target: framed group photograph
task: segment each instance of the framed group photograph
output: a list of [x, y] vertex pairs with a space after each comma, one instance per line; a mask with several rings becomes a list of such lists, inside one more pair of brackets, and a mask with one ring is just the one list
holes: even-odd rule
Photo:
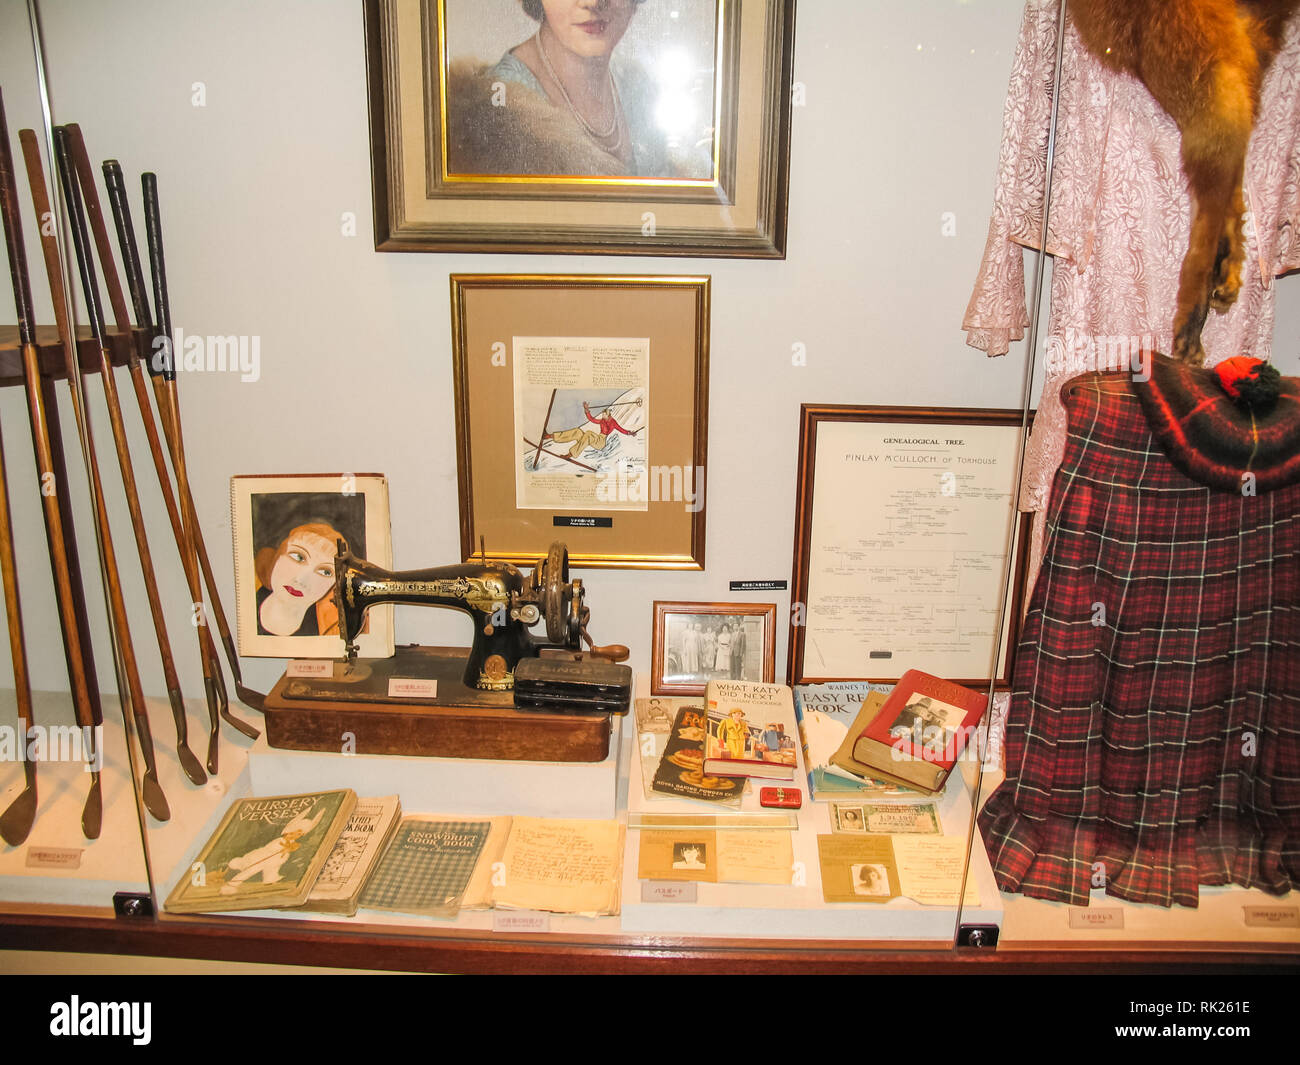
[[784, 256], [788, 181], [794, 0], [606, 0], [598, 7], [561, 0], [365, 0], [366, 36], [376, 249], [384, 251], [527, 251], [780, 258]]
[[484, 544], [487, 556], [528, 565], [545, 555], [552, 541], [565, 540], [573, 567], [703, 569], [708, 392], [709, 279], [705, 277], [643, 277], [575, 275], [452, 275], [451, 289], [462, 556], [468, 561]]
[[[789, 684], [852, 680], [893, 683], [912, 668], [965, 685], [1008, 687], [1024, 600], [1031, 516], [1012, 512], [1022, 433], [1021, 410], [802, 405], [794, 554], [788, 660]], [[994, 640], [1000, 624], [1001, 638], [995, 655]]]
[[[335, 560], [340, 539], [355, 556], [391, 569], [392, 559], [387, 479], [381, 474], [308, 474], [240, 475], [230, 478], [238, 643], [241, 656], [295, 658], [341, 658], [346, 650], [333, 597], [335, 585]], [[372, 607], [357, 643], [363, 657], [386, 658], [394, 654], [392, 606]]]
[[655, 601], [653, 626], [651, 692], [655, 695], [703, 695], [709, 680], [727, 679], [771, 683], [774, 679], [776, 605], [757, 603], [708, 603]]

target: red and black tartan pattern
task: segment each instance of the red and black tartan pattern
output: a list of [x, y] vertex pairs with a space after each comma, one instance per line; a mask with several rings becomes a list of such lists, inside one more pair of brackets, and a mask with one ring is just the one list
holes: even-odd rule
[[1277, 400], [1267, 409], [1253, 412], [1242, 407], [1222, 388], [1214, 371], [1190, 366], [1157, 354], [1152, 356], [1146, 382], [1134, 381], [1133, 388], [1143, 406], [1154, 435], [1174, 465], [1190, 478], [1219, 489], [1240, 493], [1247, 473], [1254, 479], [1254, 491], [1262, 493], [1300, 481], [1300, 378], [1281, 377]]
[[1154, 440], [1125, 374], [1089, 374], [1065, 386], [1070, 433], [1047, 515], [1045, 555], [1017, 652], [1005, 744], [1006, 781], [991, 795], [978, 820], [998, 884], [1003, 890], [1086, 906], [1093, 885], [1130, 902], [1198, 906], [1198, 885], [1237, 884], [1279, 894], [1300, 886], [1300, 485], [1254, 496], [1213, 491], [1175, 470]]

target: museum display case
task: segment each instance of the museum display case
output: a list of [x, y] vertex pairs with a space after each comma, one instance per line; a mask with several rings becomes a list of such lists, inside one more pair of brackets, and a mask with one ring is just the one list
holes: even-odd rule
[[1097, 28], [1048, 1], [829, 4], [788, 0], [373, 0], [220, 7], [36, 0], [0, 12], [6, 211], [17, 326], [0, 325], [1, 533], [11, 652], [0, 665], [0, 948], [424, 972], [1284, 972], [1300, 958], [1300, 734], [1296, 620], [1300, 517], [1298, 220], [1300, 15], [1273, 25], [1253, 140], [1205, 278], [1194, 277], [1197, 243], [1180, 139], [1188, 122], [1093, 48]]

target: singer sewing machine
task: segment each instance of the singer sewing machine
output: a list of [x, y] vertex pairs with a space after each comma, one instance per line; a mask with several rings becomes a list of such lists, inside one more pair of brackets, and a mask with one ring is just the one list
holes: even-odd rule
[[[569, 580], [567, 547], [561, 543], [553, 543], [546, 559], [539, 561], [528, 578], [514, 565], [489, 561], [391, 573], [352, 555], [340, 541], [335, 567], [334, 601], [340, 617], [340, 633], [347, 645], [349, 662], [355, 661], [357, 639], [368, 608], [379, 604], [438, 605], [464, 610], [474, 621], [474, 640], [465, 666], [464, 685], [484, 691], [508, 691], [514, 689], [515, 669], [521, 659], [535, 657], [542, 647], [580, 650], [584, 639], [594, 656], [616, 662], [627, 658], [626, 647], [594, 647], [586, 629], [590, 616], [581, 579]], [[535, 637], [530, 630], [544, 620], [544, 638]]]
[[[332, 673], [318, 678], [286, 675], [266, 698], [267, 735], [270, 746], [317, 750], [337, 749], [339, 734], [353, 734], [358, 752], [448, 755], [462, 757], [583, 761], [603, 759], [608, 748], [609, 714], [626, 712], [631, 693], [631, 670], [616, 664], [629, 656], [626, 646], [594, 646], [587, 631], [590, 615], [582, 580], [569, 578], [567, 547], [556, 542], [527, 576], [515, 565], [487, 560], [416, 570], [390, 571], [353, 555], [340, 540], [335, 561], [334, 599], [347, 658], [332, 664]], [[470, 649], [399, 647], [391, 659], [358, 659], [355, 645], [370, 608], [388, 604], [450, 607], [467, 613], [474, 624]]]

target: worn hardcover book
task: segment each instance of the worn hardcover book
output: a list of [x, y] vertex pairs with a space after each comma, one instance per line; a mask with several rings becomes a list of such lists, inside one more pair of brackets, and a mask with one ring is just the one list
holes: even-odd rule
[[711, 774], [793, 781], [797, 772], [797, 730], [790, 687], [783, 685], [727, 680], [709, 681], [706, 691], [707, 734], [705, 740], [704, 773]]
[[661, 795], [699, 800], [716, 804], [738, 806], [744, 791], [744, 778], [704, 774], [703, 770], [706, 717], [702, 705], [687, 705], [677, 711], [671, 732], [653, 776], [652, 791]]
[[815, 796], [818, 790], [859, 792], [861, 781], [833, 765], [829, 760], [868, 698], [885, 699], [894, 685], [857, 681], [838, 681], [794, 686], [792, 691], [805, 767], [809, 777], [810, 792]]
[[[861, 798], [902, 798], [921, 795], [918, 791], [878, 776], [860, 776], [834, 764], [832, 760], [846, 739], [851, 725], [860, 714], [874, 715], [884, 703], [891, 686], [871, 685], [849, 715], [847, 704], [824, 710], [812, 709], [814, 705], [833, 706], [831, 702], [816, 702], [808, 698], [807, 688], [861, 688], [867, 685], [856, 682], [836, 682], [823, 685], [804, 686], [802, 697], [799, 687], [794, 688], [796, 715], [801, 705], [805, 707], [799, 719], [800, 738], [811, 798], [815, 800], [853, 796]], [[846, 694], [841, 690], [833, 695]]]
[[987, 697], [962, 686], [916, 670], [908, 670], [883, 705], [868, 719], [864, 709], [834, 757], [835, 764], [850, 771], [884, 777], [931, 794], [941, 790], [986, 709]]
[[410, 816], [402, 819], [393, 839], [361, 894], [359, 907], [452, 919], [459, 911], [462, 899], [491, 829], [489, 819], [470, 821], [432, 819], [425, 816]]
[[163, 906], [172, 913], [201, 913], [301, 906], [308, 896], [356, 804], [356, 794], [349, 789], [285, 796], [239, 799], [233, 803], [221, 823], [172, 890]]
[[350, 916], [356, 913], [361, 891], [396, 831], [401, 815], [400, 799], [396, 795], [378, 798], [360, 798], [319, 875], [302, 909], [317, 912], [342, 914]]

